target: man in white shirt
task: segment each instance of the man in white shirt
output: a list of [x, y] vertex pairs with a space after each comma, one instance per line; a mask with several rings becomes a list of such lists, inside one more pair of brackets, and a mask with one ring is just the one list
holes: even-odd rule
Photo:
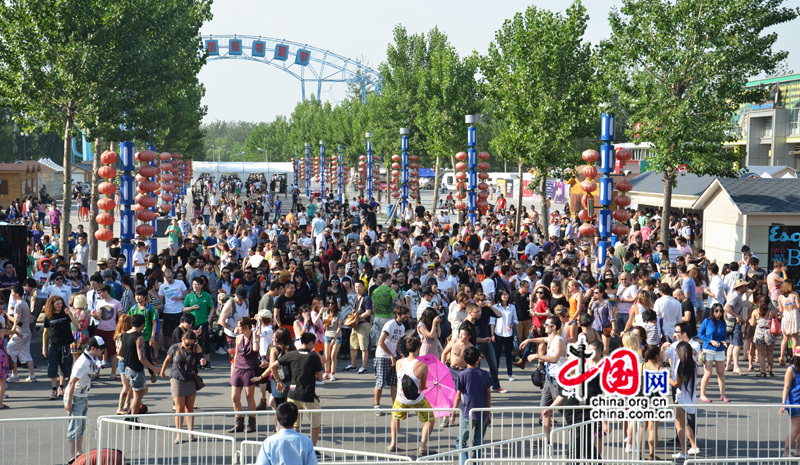
[[381, 244], [378, 248], [377, 254], [371, 258], [370, 262], [374, 269], [382, 268], [387, 269], [391, 266], [391, 258], [387, 255], [385, 246]]
[[635, 301], [638, 290], [635, 284], [631, 283], [629, 275], [624, 272], [619, 274], [619, 285], [617, 291], [617, 296], [618, 312], [615, 320], [617, 333], [621, 334], [623, 331], [629, 318], [630, 310]]
[[[83, 353], [73, 364], [68, 384], [64, 394], [64, 407], [71, 417], [86, 417], [88, 412], [88, 394], [91, 387], [92, 376], [98, 373], [100, 367], [99, 358], [106, 349], [107, 343], [99, 336], [93, 336], [89, 340]], [[87, 421], [82, 419], [70, 419], [67, 436], [70, 450], [70, 456], [74, 457], [83, 453], [83, 439]]]
[[52, 274], [51, 280], [51, 284], [44, 287], [41, 292], [36, 294], [38, 295], [42, 292], [46, 293], [48, 297], [57, 295], [63, 298], [65, 303], [68, 304], [72, 295], [71, 288], [65, 284], [65, 278], [63, 274], [57, 272]]
[[325, 228], [316, 238], [315, 244], [316, 246], [316, 251], [317, 255], [321, 255], [327, 251], [328, 241], [331, 235], [331, 228]]
[[137, 274], [141, 273], [143, 276], [146, 272], [147, 259], [146, 250], [146, 243], [140, 240], [137, 244], [136, 250], [133, 255], [133, 263], [134, 273]]
[[682, 318], [682, 312], [681, 303], [671, 295], [673, 290], [668, 284], [662, 282], [659, 286], [659, 291], [661, 295], [654, 303], [654, 310], [660, 319], [661, 317], [665, 335], [670, 343], [674, 340], [669, 333], [668, 328], [673, 328], [681, 322]]
[[405, 334], [405, 323], [410, 316], [410, 312], [408, 308], [399, 306], [394, 309], [394, 318], [386, 322], [382, 328], [376, 349], [374, 362], [375, 374], [374, 403], [374, 409], [379, 411], [382, 392], [384, 387], [389, 386], [392, 400], [394, 402], [397, 392], [397, 374], [395, 368], [396, 361], [400, 358], [397, 353], [397, 346], [399, 341]]
[[174, 273], [171, 269], [167, 269], [164, 273], [165, 282], [160, 287], [158, 293], [162, 299], [164, 311], [163, 320], [163, 333], [166, 337], [169, 346], [173, 345], [172, 334], [180, 323], [180, 317], [183, 312], [183, 308], [184, 299], [188, 293], [187, 288], [183, 281], [176, 281], [174, 278]]
[[[719, 303], [724, 306], [725, 302], [725, 296], [728, 292], [728, 288], [719, 274], [719, 266], [715, 263], [711, 263], [708, 267], [710, 282], [708, 286], [704, 291], [708, 297], [706, 308], [710, 309], [714, 303]], [[735, 272], [731, 274], [735, 276]]]
[[88, 264], [89, 246], [85, 235], [79, 235], [77, 243], [73, 249], [73, 260], [81, 264], [81, 265], [84, 270], [88, 268]]
[[437, 284], [438, 290], [447, 296], [448, 300], [453, 300], [455, 295], [456, 287], [447, 275], [444, 266], [440, 266], [436, 270], [436, 274]]
[[311, 224], [314, 237], [318, 237], [326, 228], [326, 222], [322, 218], [322, 214], [319, 212], [317, 212]]

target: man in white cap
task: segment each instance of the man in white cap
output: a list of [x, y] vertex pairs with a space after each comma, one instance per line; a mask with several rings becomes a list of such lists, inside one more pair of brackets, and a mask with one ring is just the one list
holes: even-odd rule
[[[71, 417], [86, 417], [88, 412], [88, 394], [91, 387], [92, 376], [99, 373], [100, 365], [99, 358], [105, 350], [107, 346], [104, 340], [99, 336], [93, 336], [89, 340], [83, 353], [73, 365], [68, 384], [64, 394], [65, 409]], [[70, 449], [70, 457], [75, 457], [83, 453], [83, 438], [87, 422], [83, 419], [70, 419], [68, 426], [67, 437]]]
[[745, 310], [745, 302], [742, 296], [746, 291], [748, 287], [748, 282], [742, 279], [738, 279], [734, 284], [732, 289], [726, 297], [726, 302], [724, 306], [724, 315], [726, 320], [735, 320], [732, 334], [731, 341], [728, 345], [726, 367], [733, 365], [733, 372], [745, 376], [739, 366], [739, 355], [744, 343], [742, 329], [744, 324]]

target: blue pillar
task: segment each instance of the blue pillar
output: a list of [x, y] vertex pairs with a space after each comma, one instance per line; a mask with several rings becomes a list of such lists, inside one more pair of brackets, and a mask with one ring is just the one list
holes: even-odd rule
[[610, 240], [612, 224], [612, 213], [609, 207], [612, 203], [613, 189], [613, 182], [610, 175], [614, 170], [614, 146], [610, 143], [614, 140], [615, 122], [615, 117], [613, 113], [602, 113], [601, 118], [601, 139], [602, 143], [600, 153], [600, 172], [602, 176], [599, 182], [599, 203], [601, 208], [598, 213], [598, 234], [600, 238], [598, 245], [598, 267], [604, 266], [608, 248], [611, 246]]
[[344, 206], [344, 195], [343, 172], [343, 165], [342, 147], [340, 143], [338, 146], [338, 179], [339, 183], [338, 190], [339, 201], [340, 205]]
[[[151, 195], [156, 199], [156, 205], [149, 209], [156, 213], [156, 217], [149, 223], [154, 227], [153, 234], [150, 238], [149, 243], [149, 250], [151, 254], [158, 254], [157, 238], [156, 233], [157, 223], [158, 213], [157, 215], [158, 207], [158, 197], [154, 191]], [[148, 149], [156, 153], [156, 158], [150, 162], [150, 166], [158, 168], [158, 162], [159, 158], [158, 153], [152, 145], [148, 144]], [[158, 178], [158, 173], [153, 177], [151, 179], [156, 182]]]
[[372, 197], [373, 181], [373, 153], [370, 138], [374, 133], [371, 132], [366, 132], [367, 144], [367, 198], [368, 202]]
[[467, 115], [469, 125], [468, 130], [468, 184], [467, 188], [468, 192], [468, 217], [472, 224], [476, 224], [481, 213], [477, 210], [477, 174], [476, 170], [477, 164], [477, 152], [476, 147], [477, 141], [477, 131], [474, 123], [477, 122], [477, 116], [475, 116], [475, 121], [469, 120], [470, 117], [475, 115]]
[[133, 260], [134, 245], [132, 241], [135, 236], [135, 211], [132, 207], [135, 201], [135, 179], [133, 173], [135, 169], [135, 144], [132, 142], [120, 142], [121, 169], [122, 173], [120, 180], [121, 199], [123, 207], [121, 210], [121, 227], [120, 231], [121, 247], [121, 252], [126, 258], [125, 266], [123, 270], [126, 273], [131, 273], [133, 269]]
[[305, 142], [305, 166], [306, 196], [309, 197], [310, 195], [310, 144]]
[[401, 196], [402, 200], [401, 219], [405, 217], [406, 211], [408, 207], [408, 199], [409, 183], [410, 179], [408, 165], [408, 135], [410, 132], [409, 128], [400, 128], [401, 140], [401, 163], [402, 175]]
[[319, 141], [320, 147], [320, 199], [324, 198], [325, 188], [325, 147], [323, 141]]

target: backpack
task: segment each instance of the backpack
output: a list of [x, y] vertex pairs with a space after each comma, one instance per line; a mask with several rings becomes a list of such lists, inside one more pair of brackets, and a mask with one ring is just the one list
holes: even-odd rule
[[401, 380], [401, 387], [403, 395], [409, 400], [414, 400], [418, 398], [420, 394], [418, 385], [415, 382], [413, 378], [406, 373], [404, 373]]

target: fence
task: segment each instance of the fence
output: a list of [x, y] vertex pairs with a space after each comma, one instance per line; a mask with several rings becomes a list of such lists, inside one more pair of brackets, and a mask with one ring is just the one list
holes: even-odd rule
[[[338, 465], [344, 463], [356, 463], [360, 464], [369, 463], [379, 463], [383, 465], [390, 463], [412, 462], [411, 458], [389, 454], [371, 453], [322, 447], [315, 447], [315, 451], [320, 455], [319, 464], [324, 465], [329, 463]], [[238, 463], [241, 465], [251, 465], [255, 463], [258, 454], [262, 446], [263, 441], [242, 441], [239, 450]]]
[[547, 455], [547, 436], [543, 433], [529, 436], [488, 443], [477, 446], [473, 446], [426, 456], [420, 459], [425, 460], [442, 460], [447, 463], [458, 463], [461, 458], [465, 459], [469, 457], [483, 460], [499, 460], [504, 463], [518, 463], [519, 460], [539, 455]]
[[73, 457], [70, 442], [67, 438], [68, 426], [70, 420], [84, 421], [86, 426], [83, 438], [83, 451], [89, 450], [93, 444], [91, 430], [88, 417], [83, 416], [70, 417], [61, 417], [13, 419], [0, 419], [0, 442], [3, 446], [0, 456], [0, 465], [12, 464], [49, 465], [60, 463], [65, 463]]
[[236, 453], [234, 437], [198, 431], [189, 431], [172, 427], [132, 422], [120, 417], [99, 417], [98, 425], [97, 449], [114, 449], [122, 451], [125, 462], [139, 465], [152, 464], [235, 465]]

